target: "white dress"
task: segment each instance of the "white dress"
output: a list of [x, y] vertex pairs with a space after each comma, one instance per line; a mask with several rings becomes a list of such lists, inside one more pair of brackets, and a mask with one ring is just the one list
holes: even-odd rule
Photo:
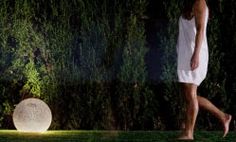
[[205, 15], [206, 13], [205, 20], [204, 33], [202, 45], [200, 48], [199, 59], [199, 67], [192, 71], [191, 68], [190, 64], [191, 58], [193, 54], [195, 45], [196, 30], [195, 17], [194, 17], [190, 20], [185, 19], [181, 16], [179, 19], [179, 32], [177, 46], [176, 45], [177, 51], [177, 67], [178, 81], [184, 83], [190, 83], [199, 86], [201, 82], [205, 79], [207, 73], [208, 61], [208, 48], [206, 32], [207, 27], [208, 15], [208, 10], [207, 8]]

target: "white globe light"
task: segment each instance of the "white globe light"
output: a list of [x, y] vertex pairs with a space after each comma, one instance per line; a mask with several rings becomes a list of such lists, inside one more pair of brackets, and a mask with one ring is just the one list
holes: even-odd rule
[[40, 99], [32, 98], [28, 98], [30, 99], [26, 99], [20, 102], [16, 107], [13, 114], [13, 122], [15, 126], [18, 131], [27, 132], [46, 132], [49, 127], [51, 123], [52, 117], [51, 111], [47, 104], [41, 100]]

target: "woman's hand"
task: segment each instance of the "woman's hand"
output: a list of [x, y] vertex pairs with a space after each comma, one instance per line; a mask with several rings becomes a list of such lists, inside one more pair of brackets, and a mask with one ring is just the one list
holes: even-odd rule
[[193, 54], [191, 59], [190, 66], [192, 71], [196, 69], [199, 65], [199, 56], [197, 54]]

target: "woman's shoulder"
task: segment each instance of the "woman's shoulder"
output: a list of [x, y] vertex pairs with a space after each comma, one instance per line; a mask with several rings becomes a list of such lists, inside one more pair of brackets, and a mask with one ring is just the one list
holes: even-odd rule
[[207, 4], [205, 0], [196, 0], [193, 6], [193, 12], [195, 17], [197, 15], [195, 14], [199, 14], [202, 13], [200, 14], [207, 13], [208, 13], [209, 10]]
[[208, 7], [206, 1], [207, 0], [195, 0], [195, 2], [193, 6], [193, 10], [202, 9], [202, 10], [206, 10]]

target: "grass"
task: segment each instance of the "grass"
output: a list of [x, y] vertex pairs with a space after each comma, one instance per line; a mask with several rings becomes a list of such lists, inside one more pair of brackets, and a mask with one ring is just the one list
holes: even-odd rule
[[[49, 131], [42, 133], [24, 133], [13, 130], [0, 130], [0, 142], [176, 142], [175, 138], [179, 135], [179, 132], [175, 131]], [[222, 134], [222, 132], [212, 131], [197, 131], [195, 134], [195, 142], [236, 142], [236, 133], [232, 132], [230, 132], [226, 138], [221, 138]]]

